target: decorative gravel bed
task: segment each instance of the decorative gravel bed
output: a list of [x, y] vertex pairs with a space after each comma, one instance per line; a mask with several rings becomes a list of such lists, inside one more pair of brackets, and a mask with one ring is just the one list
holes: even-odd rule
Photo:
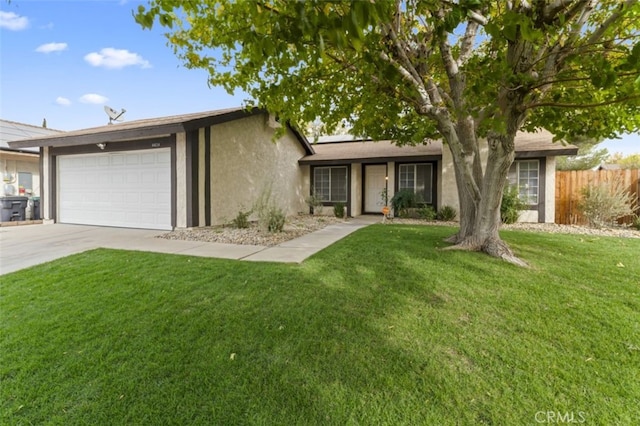
[[[255, 222], [247, 229], [237, 229], [230, 225], [226, 226], [206, 227], [172, 231], [157, 237], [165, 239], [210, 242], [246, 245], [257, 245], [271, 247], [323, 228], [332, 224], [343, 222], [343, 219], [327, 216], [301, 215], [287, 218], [283, 233], [271, 233], [262, 231]], [[580, 226], [539, 223], [517, 223], [510, 225], [503, 225], [502, 229], [521, 230], [525, 231], [583, 235], [592, 236], [609, 236], [627, 238], [640, 238], [640, 231], [625, 227], [599, 229]], [[416, 219], [405, 219], [395, 218], [387, 222], [387, 224], [403, 224], [441, 226], [457, 226], [458, 222], [432, 222]]]
[[[627, 227], [595, 228], [573, 225], [564, 225], [548, 223], [514, 223], [516, 224], [503, 225], [501, 229], [530, 231], [535, 232], [557, 233], [564, 234], [574, 234], [592, 236], [609, 236], [627, 238], [640, 238], [640, 231]], [[416, 219], [393, 219], [392, 223], [400, 224], [431, 225], [458, 226], [457, 222], [428, 222]]]
[[251, 223], [249, 228], [240, 229], [236, 228], [231, 225], [195, 228], [173, 231], [157, 237], [165, 239], [210, 242], [247, 245], [255, 245], [271, 247], [290, 240], [315, 231], [336, 223], [343, 222], [343, 219], [327, 216], [321, 216], [301, 215], [287, 218], [283, 232], [277, 233], [273, 233], [262, 231], [259, 227], [257, 223]]

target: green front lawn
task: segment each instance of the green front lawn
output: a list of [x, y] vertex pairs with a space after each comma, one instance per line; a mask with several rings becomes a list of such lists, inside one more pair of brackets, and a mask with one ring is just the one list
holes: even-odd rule
[[387, 425], [450, 424], [533, 424], [553, 418], [589, 424], [637, 424], [640, 420], [640, 240], [504, 232], [504, 237], [533, 268], [525, 270], [476, 253], [439, 251], [452, 228], [391, 225], [374, 225], [352, 235], [300, 265], [256, 263], [112, 250], [96, 250], [0, 277], [0, 424], [132, 424], [221, 425], [254, 424], [302, 425], [349, 424]]

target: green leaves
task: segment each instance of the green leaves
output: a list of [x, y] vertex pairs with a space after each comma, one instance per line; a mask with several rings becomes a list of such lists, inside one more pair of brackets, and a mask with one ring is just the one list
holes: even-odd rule
[[[273, 0], [259, 3], [233, 0], [195, 1], [151, 0], [149, 5], [136, 8], [135, 19], [144, 28], [149, 28], [156, 22], [168, 31], [168, 40], [187, 67], [207, 70], [210, 84], [223, 86], [227, 91], [243, 90], [252, 98], [251, 102], [276, 112], [284, 119], [296, 123], [313, 121], [317, 116], [330, 126], [346, 120], [353, 125], [354, 132], [378, 138], [391, 138], [401, 143], [419, 143], [426, 138], [440, 138], [433, 117], [420, 112], [425, 104], [424, 93], [402, 76], [410, 74], [441, 96], [426, 100], [435, 103], [454, 123], [460, 117], [475, 116], [478, 137], [489, 131], [506, 132], [505, 116], [522, 110], [526, 129], [545, 127], [562, 136], [577, 132], [597, 136], [610, 135], [622, 129], [637, 129], [640, 124], [638, 97], [640, 93], [640, 40], [636, 5], [625, 17], [608, 28], [603, 43], [587, 42], [587, 38], [617, 9], [613, 1], [599, 2], [583, 33], [573, 34], [576, 16], [562, 15], [551, 21], [540, 19], [545, 2], [514, 3], [511, 9], [504, 2], [484, 0], [462, 0], [455, 2], [420, 0], [403, 3], [398, 17], [394, 2], [308, 0], [304, 1]], [[482, 36], [476, 37], [472, 49], [457, 66], [457, 82], [451, 81], [440, 44], [443, 33], [451, 46], [453, 60], [460, 60], [464, 27], [472, 11], [481, 14], [488, 20]], [[461, 94], [463, 101], [453, 104], [454, 91]], [[394, 28], [396, 41], [389, 36], [388, 28]], [[560, 49], [554, 63], [552, 49]]]

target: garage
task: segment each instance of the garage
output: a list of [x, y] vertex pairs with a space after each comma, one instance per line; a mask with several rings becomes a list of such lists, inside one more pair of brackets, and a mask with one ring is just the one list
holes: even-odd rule
[[57, 169], [58, 219], [59, 223], [167, 230], [171, 230], [171, 153], [169, 148], [162, 148], [134, 151], [125, 151], [57, 156]]

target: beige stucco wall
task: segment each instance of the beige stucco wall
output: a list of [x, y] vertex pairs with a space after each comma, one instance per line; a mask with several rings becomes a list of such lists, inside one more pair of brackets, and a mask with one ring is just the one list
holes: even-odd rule
[[555, 181], [556, 157], [546, 157], [545, 202], [545, 223], [555, 223]]
[[[8, 153], [10, 154], [0, 153], [0, 171], [3, 175], [8, 172], [16, 181], [11, 183], [15, 188], [15, 195], [19, 195], [18, 180], [18, 172], [22, 172], [31, 173], [32, 177], [32, 196], [40, 196], [40, 177], [39, 158], [22, 157], [21, 159], [19, 155]], [[2, 183], [4, 186], [4, 180]]]
[[363, 184], [362, 179], [362, 164], [358, 163], [354, 163], [351, 167], [351, 200], [350, 198], [351, 209], [350, 213], [352, 217], [358, 216], [362, 214], [362, 188]]
[[187, 224], [187, 208], [186, 165], [186, 136], [185, 132], [176, 133], [176, 215], [176, 228], [185, 228]]
[[[271, 198], [275, 205], [284, 210], [287, 216], [309, 211], [304, 199], [309, 193], [304, 191], [305, 177], [297, 161], [305, 155], [304, 149], [290, 130], [286, 134], [275, 142], [271, 140], [274, 130], [267, 125], [267, 115], [258, 115], [217, 125], [211, 127], [211, 216], [213, 224], [221, 224], [230, 222], [240, 210], [249, 210], [265, 191], [271, 190]], [[204, 224], [204, 217], [199, 221]]]
[[437, 208], [447, 205], [452, 207], [459, 211], [459, 202], [455, 177], [455, 174], [452, 155], [447, 145], [443, 145], [442, 159], [440, 163], [441, 173], [438, 177], [438, 189], [439, 197]]
[[[446, 144], [443, 148], [443, 159], [439, 166], [440, 170], [438, 186], [438, 207], [449, 205], [459, 210], [459, 202], [457, 194], [457, 187], [455, 181], [452, 156]], [[552, 223], [555, 221], [555, 168], [556, 166], [555, 157], [546, 157], [546, 169], [540, 170], [540, 174], [545, 173], [545, 222]], [[539, 222], [539, 215], [537, 210], [528, 210], [521, 212], [518, 222]], [[480, 152], [483, 168], [486, 163], [488, 152], [488, 146], [486, 140], [480, 140]]]

